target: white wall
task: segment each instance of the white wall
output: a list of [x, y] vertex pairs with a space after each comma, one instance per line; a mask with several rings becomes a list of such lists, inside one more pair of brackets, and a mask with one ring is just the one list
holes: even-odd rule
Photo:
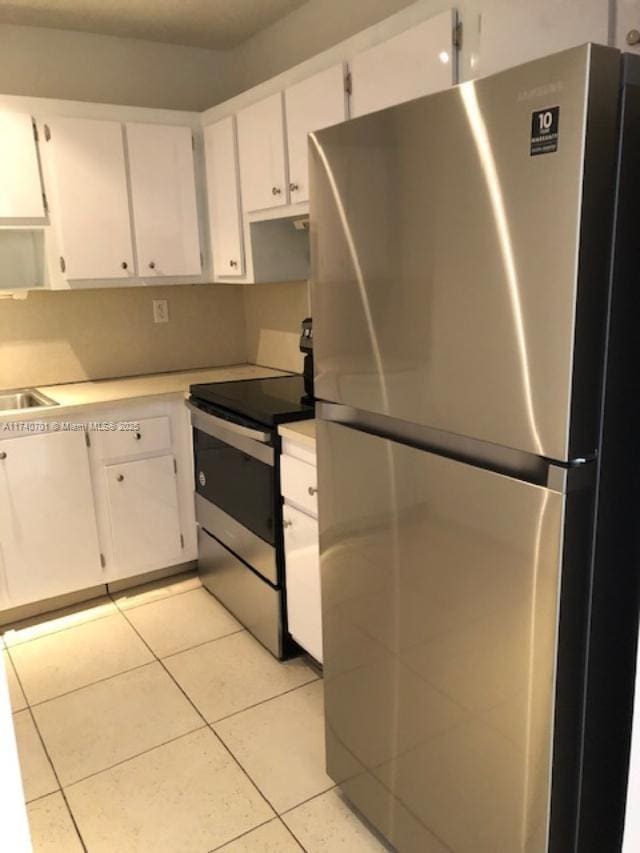
[[0, 93], [186, 110], [201, 110], [227, 97], [230, 91], [232, 57], [230, 52], [206, 50], [139, 40], [60, 30], [0, 24]]

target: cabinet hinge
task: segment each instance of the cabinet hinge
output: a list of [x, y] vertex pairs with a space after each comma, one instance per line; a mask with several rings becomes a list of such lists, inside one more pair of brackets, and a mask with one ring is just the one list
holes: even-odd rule
[[174, 469], [174, 473], [177, 474], [177, 462], [174, 457], [173, 463]]
[[51, 140], [51, 133], [50, 128], [48, 124], [44, 124], [44, 133], [45, 139], [47, 142]]
[[460, 21], [454, 26], [453, 31], [452, 40], [454, 48], [458, 50], [462, 50], [463, 36], [463, 23]]
[[49, 209], [48, 200], [46, 194], [43, 191], [42, 196], [44, 212], [49, 214]]
[[196, 151], [195, 150], [196, 144], [195, 139], [195, 135], [192, 134], [192, 150]]
[[200, 258], [201, 268], [204, 266], [204, 260], [203, 253], [201, 250], [200, 254]]
[[180, 537], [181, 548], [184, 549], [184, 537], [182, 533], [181, 532]]
[[101, 567], [104, 568], [106, 567], [106, 560], [104, 554], [101, 553], [100, 555], [100, 559]]
[[59, 260], [60, 264], [60, 268], [63, 273], [66, 272], [66, 264], [65, 260], [63, 256], [60, 256]]
[[39, 136], [36, 123], [33, 119], [32, 123], [34, 138], [37, 143], [39, 140]]
[[84, 433], [85, 437], [85, 442], [87, 447], [91, 447], [91, 440], [89, 432], [86, 429]]
[[345, 74], [344, 80], [344, 87], [345, 91], [348, 95], [352, 95], [352, 75], [350, 71]]

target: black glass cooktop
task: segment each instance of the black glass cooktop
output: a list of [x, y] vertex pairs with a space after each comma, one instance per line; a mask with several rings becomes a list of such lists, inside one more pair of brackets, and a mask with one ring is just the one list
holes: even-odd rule
[[314, 417], [314, 406], [307, 401], [304, 386], [304, 378], [300, 375], [192, 385], [190, 389], [192, 400], [195, 404], [199, 400], [233, 414], [270, 426], [290, 421], [309, 419]]

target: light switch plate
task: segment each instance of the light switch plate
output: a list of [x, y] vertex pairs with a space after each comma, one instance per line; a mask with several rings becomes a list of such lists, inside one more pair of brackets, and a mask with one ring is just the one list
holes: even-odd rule
[[169, 321], [168, 301], [164, 299], [160, 300], [152, 300], [153, 308], [153, 315], [154, 323], [168, 323]]

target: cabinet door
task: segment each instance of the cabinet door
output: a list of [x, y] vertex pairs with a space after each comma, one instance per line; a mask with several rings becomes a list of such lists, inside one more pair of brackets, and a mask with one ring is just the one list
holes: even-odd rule
[[188, 127], [130, 123], [126, 125], [131, 181], [132, 203], [139, 274], [161, 276], [201, 275], [201, 262], [193, 151], [192, 130]]
[[351, 116], [359, 116], [447, 88], [455, 82], [453, 31], [455, 16], [453, 10], [448, 10], [356, 55], [350, 63], [352, 77]]
[[31, 115], [0, 110], [0, 218], [40, 218], [44, 216], [43, 198], [36, 143]]
[[245, 211], [253, 211], [286, 205], [288, 201], [282, 93], [277, 93], [239, 112], [237, 117], [238, 129], [239, 156], [243, 206]]
[[322, 644], [322, 619], [320, 577], [318, 521], [289, 505], [285, 504], [283, 511], [284, 522], [288, 628], [295, 640], [317, 660], [323, 662]]
[[231, 116], [204, 129], [207, 176], [207, 188], [214, 273], [216, 277], [225, 276], [239, 276], [244, 274], [244, 257], [236, 139], [235, 118]]
[[47, 123], [51, 134], [46, 148], [50, 158], [54, 195], [52, 209], [61, 249], [61, 266], [68, 279], [123, 279], [133, 274], [133, 257], [122, 127], [119, 122], [70, 118], [56, 118]]
[[126, 577], [148, 569], [158, 568], [180, 562], [182, 548], [174, 458], [170, 454], [148, 459], [105, 467], [111, 524], [113, 551], [118, 576]]
[[289, 164], [289, 184], [291, 203], [307, 201], [309, 197], [308, 172], [308, 133], [344, 121], [346, 117], [346, 97], [344, 81], [344, 66], [339, 64], [302, 81], [285, 90], [285, 99]]
[[104, 582], [99, 546], [87, 447], [83, 432], [65, 432], [21, 437], [0, 441], [0, 452], [4, 455], [0, 462], [0, 544], [6, 589], [6, 606], [12, 607], [91, 587]]

